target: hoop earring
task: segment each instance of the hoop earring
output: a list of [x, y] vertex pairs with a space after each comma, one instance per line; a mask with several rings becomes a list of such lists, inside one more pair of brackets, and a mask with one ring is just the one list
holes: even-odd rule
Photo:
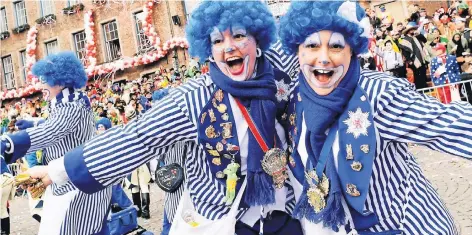
[[208, 59], [210, 62], [215, 62], [214, 58], [212, 57], [214, 56], [209, 56]]
[[256, 57], [260, 57], [262, 54], [262, 52], [260, 48], [256, 48]]

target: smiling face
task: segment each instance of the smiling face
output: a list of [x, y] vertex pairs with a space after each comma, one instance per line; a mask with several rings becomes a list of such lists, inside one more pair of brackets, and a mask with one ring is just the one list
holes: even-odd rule
[[298, 54], [299, 62], [301, 66], [301, 70], [311, 88], [319, 95], [328, 95], [337, 87], [339, 83], [344, 77], [349, 68], [352, 53], [351, 48], [347, 43], [343, 35], [339, 33], [326, 30], [314, 33], [307, 37], [305, 41], [299, 47]]
[[254, 72], [256, 57], [256, 50], [257, 46], [255, 38], [249, 34], [244, 27], [234, 26], [222, 32], [221, 32], [215, 27], [213, 31], [210, 35], [212, 46], [212, 55], [219, 69], [227, 76], [236, 81], [243, 81], [249, 79]]

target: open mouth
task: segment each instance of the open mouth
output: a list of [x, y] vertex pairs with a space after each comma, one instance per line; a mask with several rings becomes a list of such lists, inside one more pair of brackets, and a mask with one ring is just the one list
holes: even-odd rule
[[245, 67], [243, 58], [234, 56], [235, 57], [230, 57], [225, 60], [227, 61], [225, 61], [228, 67], [228, 70], [231, 74], [236, 76], [242, 74], [244, 70]]
[[311, 83], [320, 88], [330, 88], [338, 82], [343, 74], [344, 68], [342, 65], [332, 68], [325, 68], [315, 67], [307, 64], [303, 66], [303, 72], [305, 76], [305, 78], [311, 82]]

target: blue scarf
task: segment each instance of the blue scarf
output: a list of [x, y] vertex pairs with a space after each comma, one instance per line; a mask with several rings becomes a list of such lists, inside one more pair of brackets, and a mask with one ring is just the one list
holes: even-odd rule
[[[246, 81], [235, 81], [228, 77], [219, 69], [215, 63], [210, 63], [210, 72], [211, 78], [218, 88], [240, 100], [248, 109], [251, 116], [261, 135], [270, 149], [274, 145], [276, 109], [276, 97], [277, 89], [274, 77], [274, 73], [272, 65], [263, 56], [257, 59], [257, 72], [255, 77]], [[275, 198], [272, 178], [263, 171], [261, 164], [264, 154], [253, 134], [249, 130], [247, 168], [247, 187], [245, 193], [245, 202], [250, 206], [271, 204], [275, 202]], [[200, 143], [204, 146], [204, 143]]]
[[[300, 117], [296, 127], [301, 130], [303, 111], [306, 120], [307, 132], [305, 141], [308, 154], [308, 160], [306, 168], [311, 169], [315, 168], [325, 141], [327, 137], [325, 133], [328, 128], [332, 126], [343, 112], [351, 97], [357, 85], [360, 74], [360, 67], [359, 62], [355, 56], [353, 56], [347, 73], [337, 87], [329, 94], [325, 96], [320, 96], [310, 87], [302, 73], [299, 74], [299, 87], [302, 100], [302, 109], [297, 110], [297, 117]], [[308, 220], [315, 223], [323, 221], [323, 225], [337, 231], [339, 227], [345, 223], [345, 214], [342, 205], [342, 190], [335, 166], [334, 157], [331, 150], [326, 164], [325, 173], [330, 181], [330, 187], [325, 208], [320, 213], [316, 213], [308, 202], [307, 193], [309, 186], [305, 178], [303, 192], [295, 208], [293, 213], [295, 217], [300, 219], [304, 217]], [[295, 150], [293, 154], [299, 154]]]

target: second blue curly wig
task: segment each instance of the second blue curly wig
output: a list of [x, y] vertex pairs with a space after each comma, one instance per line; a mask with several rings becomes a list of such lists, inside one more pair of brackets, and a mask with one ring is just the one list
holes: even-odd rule
[[83, 65], [80, 60], [76, 57], [75, 53], [71, 51], [66, 51], [50, 55], [40, 60], [33, 65], [32, 69], [32, 73], [50, 86], [60, 86], [72, 88], [79, 89], [85, 86], [87, 80], [87, 76], [84, 69]]
[[199, 57], [202, 61], [211, 55], [211, 49], [210, 34], [216, 26], [222, 32], [234, 25], [244, 26], [249, 34], [255, 38], [261, 50], [267, 50], [276, 39], [276, 29], [274, 17], [265, 4], [259, 1], [208, 1], [204, 1], [192, 12], [191, 17], [186, 28], [186, 36], [190, 45], [189, 52], [192, 56]]
[[[354, 55], [358, 55], [367, 52], [368, 46], [368, 39], [360, 36], [365, 30], [355, 23], [349, 21], [337, 14], [338, 8], [345, 2], [341, 1], [292, 1], [291, 5], [288, 11], [282, 18], [280, 22], [279, 35], [285, 50], [290, 53], [297, 53], [299, 45], [303, 43], [308, 36], [315, 32], [326, 30], [342, 33], [347, 42], [353, 50]], [[356, 2], [356, 10], [357, 20], [360, 21], [365, 17], [365, 10]]]

